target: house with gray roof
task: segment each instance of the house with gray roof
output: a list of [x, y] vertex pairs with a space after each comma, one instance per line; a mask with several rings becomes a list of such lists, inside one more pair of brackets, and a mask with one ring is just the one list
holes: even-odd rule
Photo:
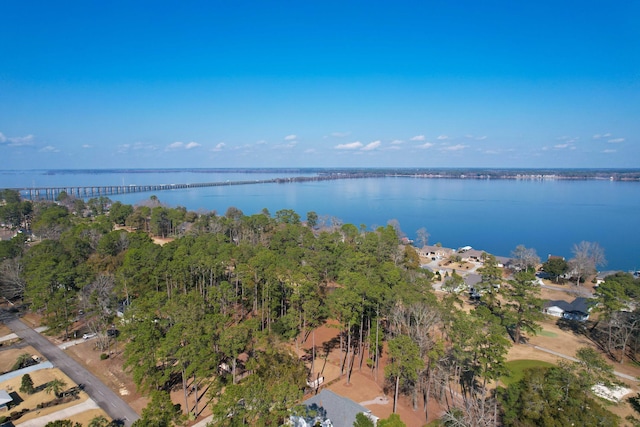
[[0, 390], [0, 411], [6, 411], [8, 410], [8, 406], [13, 400], [9, 394], [6, 390]]
[[378, 418], [372, 415], [370, 411], [365, 407], [345, 397], [340, 396], [328, 389], [324, 389], [317, 394], [303, 402], [306, 412], [304, 415], [291, 416], [289, 424], [294, 427], [312, 427], [316, 426], [327, 427], [352, 427], [356, 419], [357, 413], [362, 413], [376, 423]]
[[583, 322], [589, 319], [589, 313], [591, 310], [587, 303], [588, 302], [587, 298], [580, 297], [571, 302], [568, 302], [563, 300], [547, 301], [544, 305], [544, 313], [570, 320], [574, 320]]

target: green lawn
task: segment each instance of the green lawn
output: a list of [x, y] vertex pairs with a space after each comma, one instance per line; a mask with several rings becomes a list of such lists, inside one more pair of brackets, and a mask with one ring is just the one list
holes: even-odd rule
[[557, 337], [557, 333], [552, 332], [550, 331], [542, 330], [538, 332], [537, 331], [537, 335], [548, 337]]
[[524, 370], [528, 368], [539, 367], [547, 367], [554, 366], [554, 364], [547, 362], [536, 360], [521, 359], [523, 360], [514, 360], [506, 363], [507, 367], [511, 373], [509, 376], [501, 377], [501, 381], [508, 387], [510, 384], [515, 383], [520, 380], [523, 376]]

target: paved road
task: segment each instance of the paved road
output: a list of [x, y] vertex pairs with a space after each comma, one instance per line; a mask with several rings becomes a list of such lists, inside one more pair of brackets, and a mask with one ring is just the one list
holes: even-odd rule
[[132, 408], [95, 376], [52, 343], [14, 316], [5, 312], [1, 316], [4, 323], [17, 335], [37, 350], [55, 366], [60, 369], [77, 384], [82, 384], [89, 395], [112, 419], [124, 421], [124, 426], [129, 426], [140, 417]]

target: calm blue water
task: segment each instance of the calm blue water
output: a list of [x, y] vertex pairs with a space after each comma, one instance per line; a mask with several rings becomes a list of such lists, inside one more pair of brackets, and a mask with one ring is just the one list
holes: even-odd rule
[[[345, 180], [283, 184], [257, 184], [168, 191], [154, 193], [160, 200], [170, 206], [184, 206], [190, 210], [213, 210], [222, 215], [230, 205], [240, 209], [246, 214], [254, 214], [266, 207], [272, 214], [281, 209], [293, 209], [305, 219], [307, 211], [316, 211], [318, 215], [334, 217], [357, 226], [364, 224], [369, 229], [385, 224], [391, 219], [398, 220], [403, 231], [412, 239], [422, 226], [431, 234], [430, 243], [440, 242], [445, 246], [455, 248], [467, 245], [498, 255], [508, 256], [519, 243], [536, 250], [543, 260], [550, 254], [572, 257], [571, 247], [582, 240], [598, 242], [605, 250], [608, 263], [605, 269], [631, 270], [640, 268], [640, 183], [601, 181], [536, 181], [391, 178], [369, 178]], [[300, 176], [304, 174], [260, 173], [256, 174], [180, 172], [135, 174], [67, 174], [45, 175], [31, 170], [20, 173], [0, 172], [0, 188], [24, 185], [92, 185], [163, 183], [213, 182], [262, 179], [280, 176]], [[125, 203], [134, 204], [150, 197], [151, 192], [110, 197]]]

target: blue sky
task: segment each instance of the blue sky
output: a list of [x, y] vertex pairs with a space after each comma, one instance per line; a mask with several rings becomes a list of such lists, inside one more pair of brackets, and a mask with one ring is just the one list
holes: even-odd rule
[[0, 1], [0, 147], [1, 169], [155, 167], [640, 167], [640, 1], [456, 1], [217, 1], [202, 2], [58, 1]]

